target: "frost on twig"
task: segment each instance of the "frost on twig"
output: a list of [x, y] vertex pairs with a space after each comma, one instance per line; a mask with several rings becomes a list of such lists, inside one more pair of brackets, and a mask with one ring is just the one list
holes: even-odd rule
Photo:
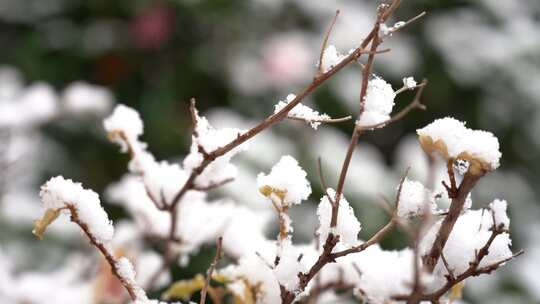
[[[287, 118], [294, 120], [304, 121], [309, 124], [312, 128], [316, 130], [320, 124], [325, 123], [334, 123], [343, 122], [351, 119], [351, 116], [340, 118], [332, 118], [326, 114], [322, 114], [301, 103], [299, 103], [288, 113]], [[293, 94], [289, 94], [284, 101], [279, 101], [275, 106], [274, 113], [278, 113], [289, 103], [297, 97]]]

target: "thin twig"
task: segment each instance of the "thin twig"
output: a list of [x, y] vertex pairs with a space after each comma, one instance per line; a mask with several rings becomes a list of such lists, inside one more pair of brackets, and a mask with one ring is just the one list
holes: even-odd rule
[[322, 166], [322, 162], [320, 157], [319, 157], [317, 162], [317, 166], [320, 184], [328, 199], [333, 206], [334, 204], [334, 202], [331, 196], [328, 191], [329, 188], [328, 187], [323, 174]]
[[323, 61], [324, 54], [329, 38], [330, 35], [337, 20], [338, 16], [340, 12], [341, 11], [337, 10], [333, 18], [329, 27], [324, 36], [320, 51], [318, 67], [319, 68], [317, 76], [324, 73], [323, 69], [323, 65], [322, 61]]
[[130, 297], [133, 301], [137, 300], [137, 292], [138, 287], [134, 285], [119, 274], [120, 272], [118, 265], [118, 261], [112, 252], [109, 251], [109, 248], [103, 244], [97, 241], [96, 237], [91, 233], [86, 223], [81, 221], [78, 215], [77, 209], [71, 205], [67, 205], [71, 215], [71, 221], [77, 224], [88, 238], [91, 244], [97, 248], [102, 254], [110, 266], [112, 272], [119, 280], [123, 286], [127, 291]]
[[222, 247], [222, 243], [223, 237], [219, 236], [216, 242], [216, 254], [213, 261], [207, 271], [207, 275], [204, 286], [201, 290], [201, 295], [200, 304], [205, 304], [206, 300], [206, 295], [208, 291], [210, 281], [212, 277], [213, 272], [217, 264], [221, 258]]
[[296, 116], [287, 115], [287, 119], [301, 121], [309, 123], [329, 123], [327, 124], [334, 123], [339, 123], [348, 121], [352, 119], [352, 116], [347, 116], [339, 118], [331, 118], [323, 119], [325, 118], [315, 119], [308, 119]]
[[193, 188], [193, 190], [205, 192], [220, 187], [233, 181], [234, 181], [234, 178], [227, 178], [223, 180], [222, 181], [207, 185], [208, 186], [199, 186], [195, 185]]

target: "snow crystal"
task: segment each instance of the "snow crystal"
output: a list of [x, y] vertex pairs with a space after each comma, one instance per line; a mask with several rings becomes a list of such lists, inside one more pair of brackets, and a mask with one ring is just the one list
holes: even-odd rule
[[137, 142], [138, 137], [143, 134], [143, 123], [139, 114], [136, 110], [121, 104], [116, 106], [111, 116], [110, 116], [104, 120], [104, 127], [108, 133], [111, 140], [121, 146], [122, 152], [126, 152], [128, 149], [128, 145], [131, 145]]
[[[326, 114], [322, 114], [299, 102], [293, 109], [288, 112], [287, 116], [290, 118], [294, 118], [303, 120], [310, 124], [311, 127], [316, 130], [320, 124], [326, 120], [330, 120], [330, 116]], [[284, 101], [280, 101], [275, 105], [274, 114], [278, 113], [280, 111], [292, 101], [297, 97], [293, 94], [289, 94]]]
[[493, 202], [491, 202], [489, 206], [492, 212], [494, 213], [495, 223], [498, 226], [502, 226], [504, 230], [505, 229], [509, 229], [510, 220], [507, 214], [507, 204], [506, 200], [495, 199]]
[[112, 223], [109, 219], [107, 214], [101, 206], [100, 200], [98, 194], [91, 190], [84, 189], [80, 183], [76, 183], [69, 179], [65, 179], [61, 176], [57, 176], [52, 178], [41, 187], [40, 196], [45, 208], [49, 210], [55, 210], [69, 206], [74, 206], [78, 217], [81, 222], [87, 225], [89, 231], [96, 239], [100, 244], [105, 244], [111, 241], [114, 233], [114, 229]]
[[394, 105], [394, 99], [396, 95], [390, 84], [389, 84], [381, 78], [377, 77], [369, 81], [364, 103], [364, 108], [359, 120], [357, 123], [360, 126], [368, 126], [384, 122], [389, 119]]
[[423, 148], [427, 153], [431, 153], [436, 150], [446, 158], [453, 159], [464, 159], [470, 162], [471, 169], [488, 171], [496, 169], [499, 165], [499, 160], [501, 156], [498, 139], [490, 132], [469, 129], [465, 127], [465, 123], [450, 117], [438, 119], [425, 127], [417, 130], [420, 142]]
[[307, 173], [299, 166], [297, 161], [291, 156], [282, 156], [279, 162], [275, 165], [273, 167], [268, 175], [261, 173], [257, 176], [257, 183], [259, 190], [264, 196], [269, 197], [273, 195], [277, 196], [283, 205], [287, 205], [300, 204], [302, 200], [306, 200], [311, 193], [311, 189], [309, 181], [307, 179]]
[[430, 210], [436, 209], [433, 201], [431, 201], [431, 194], [429, 190], [425, 188], [423, 184], [417, 181], [409, 180], [407, 177], [403, 183], [400, 195], [400, 198], [397, 211], [397, 215], [401, 217], [414, 216], [422, 214], [429, 203], [430, 207]]
[[337, 65], [347, 56], [339, 53], [334, 45], [328, 45], [326, 49], [324, 50], [322, 60], [322, 69], [325, 73]]
[[[340, 236], [340, 241], [344, 244], [353, 245], [358, 242], [358, 234], [362, 228], [360, 223], [354, 214], [354, 211], [342, 194], [339, 203], [339, 207], [337, 221], [337, 225], [332, 232], [330, 227], [332, 208], [331, 203], [327, 196], [324, 196], [321, 200], [317, 210], [317, 214], [319, 218], [320, 225], [317, 231], [321, 243], [325, 242], [330, 232], [331, 232]], [[333, 201], [335, 195], [335, 190], [329, 188], [327, 191]]]
[[414, 79], [413, 77], [407, 77], [403, 78], [403, 84], [406, 89], [414, 89], [412, 88], [416, 87], [417, 83]]
[[62, 99], [64, 103], [63, 105], [67, 112], [75, 114], [85, 114], [89, 113], [102, 114], [108, 112], [113, 102], [113, 97], [111, 92], [106, 88], [80, 81], [78, 81], [69, 85], [63, 92]]

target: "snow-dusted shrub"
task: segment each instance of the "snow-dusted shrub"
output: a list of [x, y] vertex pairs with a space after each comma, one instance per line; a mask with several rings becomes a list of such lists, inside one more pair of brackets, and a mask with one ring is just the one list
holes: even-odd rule
[[[101, 205], [99, 195], [78, 183], [60, 176], [52, 178], [41, 187], [42, 215], [35, 222], [34, 234], [43, 239], [46, 229], [55, 222], [69, 220], [78, 226], [83, 234], [104, 257], [102, 270], [95, 275], [99, 295], [140, 304], [161, 302], [149, 299], [146, 293], [167, 286], [161, 300], [191, 300], [199, 290], [203, 304], [207, 295], [218, 303], [230, 296], [235, 303], [269, 303], [316, 302], [321, 299], [339, 299], [338, 291], [351, 291], [349, 295], [367, 303], [420, 302], [453, 299], [470, 277], [490, 273], [517, 255], [512, 253], [506, 200], [495, 199], [487, 209], [470, 210], [470, 194], [479, 180], [499, 166], [501, 156], [498, 139], [490, 132], [468, 129], [464, 123], [452, 118], [441, 118], [417, 131], [419, 144], [430, 157], [442, 159], [447, 167], [447, 178], [422, 181], [408, 179], [406, 171], [395, 187], [395, 198], [389, 212], [389, 222], [365, 241], [359, 238], [362, 225], [346, 197], [346, 180], [356, 163], [351, 161], [361, 135], [390, 125], [414, 109], [426, 109], [420, 100], [428, 81], [416, 82], [413, 77], [403, 76], [403, 86], [396, 90], [382, 76], [373, 74], [373, 64], [378, 54], [388, 51], [380, 47], [410, 23], [401, 21], [391, 26], [385, 25], [399, 5], [400, 0], [378, 6], [373, 28], [359, 46], [341, 55], [333, 45], [327, 45], [331, 29], [324, 39], [313, 80], [303, 91], [290, 95], [275, 105], [273, 113], [251, 128], [216, 127], [197, 111], [195, 100], [191, 101], [192, 141], [189, 153], [181, 162], [158, 160], [141, 138], [144, 134], [144, 114], [120, 103], [103, 122], [108, 138], [130, 157], [126, 174], [121, 181], [110, 186], [107, 195], [126, 209], [132, 219], [114, 225]], [[328, 187], [322, 172], [318, 172], [323, 195], [314, 198], [305, 163], [290, 155], [283, 155], [272, 167], [268, 166], [256, 178], [256, 196], [244, 198], [270, 205], [273, 213], [254, 210], [223, 196], [211, 196], [206, 193], [242, 178], [235, 159], [250, 149], [249, 142], [266, 130], [287, 119], [307, 122], [314, 130], [328, 123], [348, 123], [352, 127], [350, 143], [339, 166], [337, 185]], [[308, 95], [345, 67], [360, 63], [362, 68], [357, 117], [332, 118], [302, 103]], [[46, 85], [38, 84], [28, 89], [18, 100], [17, 106], [28, 110], [18, 120], [8, 113], [7, 101], [1, 100], [0, 114], [13, 120], [1, 122], [7, 125], [37, 124], [55, 115], [55, 92]], [[89, 85], [77, 83], [66, 89], [63, 98], [67, 113], [105, 112], [109, 103], [110, 93]], [[216, 241], [217, 253], [207, 272], [188, 280], [170, 282], [170, 270], [175, 264], [183, 268], [202, 246]], [[312, 241], [301, 244], [293, 241], [295, 231], [289, 213], [295, 208], [301, 208], [310, 197], [319, 203], [316, 212], [318, 224]], [[410, 240], [410, 246], [397, 250], [385, 250], [378, 243], [393, 229], [403, 229]], [[412, 101], [398, 112], [394, 111], [396, 96], [406, 91], [416, 91]], [[4, 286], [16, 286], [17, 281], [0, 262], [0, 280], [8, 282]], [[269, 239], [264, 233], [272, 217], [278, 218], [277, 236]], [[68, 289], [86, 285], [67, 280], [58, 282]], [[449, 209], [439, 209], [437, 202], [443, 197], [451, 201]], [[147, 239], [159, 243], [158, 252], [148, 246]], [[445, 192], [441, 193], [431, 187], [444, 182]], [[240, 189], [238, 196], [250, 196], [250, 189]], [[222, 265], [222, 252], [227, 256], [228, 265]], [[11, 294], [12, 298], [23, 301], [20, 294]], [[338, 155], [330, 155], [326, 161], [335, 161]], [[120, 292], [113, 287], [123, 287], [128, 293]]]

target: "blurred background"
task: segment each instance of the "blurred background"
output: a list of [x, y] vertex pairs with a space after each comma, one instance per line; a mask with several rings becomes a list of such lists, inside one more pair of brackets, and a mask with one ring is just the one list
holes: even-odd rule
[[[188, 100], [195, 96], [199, 110], [215, 125], [248, 128], [274, 111], [272, 107], [290, 93], [298, 93], [314, 76], [322, 38], [337, 8], [341, 12], [329, 41], [343, 52], [357, 46], [372, 25], [377, 1], [248, 0], [188, 0], [166, 1], [118, 0], [0, 0], [0, 255], [11, 261], [10, 272], [47, 271], [64, 259], [67, 252], [76, 251], [86, 255], [91, 250], [77, 233], [59, 231], [46, 243], [33, 241], [30, 226], [40, 211], [38, 187], [52, 175], [61, 174], [79, 181], [101, 194], [109, 215], [116, 221], [126, 217], [125, 211], [107, 196], [107, 188], [126, 172], [127, 157], [108, 142], [100, 120], [110, 113], [115, 103], [123, 103], [139, 110], [145, 123], [144, 140], [158, 159], [181, 160], [191, 144]], [[425, 179], [426, 162], [415, 139], [415, 130], [440, 117], [451, 116], [467, 122], [468, 127], [489, 130], [499, 138], [503, 155], [500, 169], [485, 176], [473, 194], [473, 208], [482, 208], [495, 198], [507, 199], [511, 216], [514, 250], [524, 247], [526, 254], [493, 275], [469, 280], [464, 299], [470, 303], [540, 303], [540, 204], [538, 200], [540, 175], [540, 2], [536, 0], [495, 1], [491, 0], [404, 1], [393, 22], [410, 18], [425, 10], [427, 16], [385, 40], [383, 46], [393, 50], [376, 58], [374, 71], [398, 89], [404, 76], [430, 80], [423, 99], [428, 111], [417, 111], [395, 124], [362, 137], [354, 158], [345, 192], [363, 226], [362, 237], [367, 237], [385, 221], [386, 215], [378, 203], [381, 194], [392, 197], [400, 175], [409, 164], [414, 178]], [[321, 156], [325, 175], [330, 185], [335, 185], [353, 123], [320, 126], [316, 131], [299, 122], [285, 121], [252, 142], [251, 151], [235, 159], [240, 171], [237, 181], [210, 195], [230, 197], [253, 208], [268, 208], [257, 194], [255, 179], [257, 172], [266, 171], [284, 154], [294, 155], [308, 172], [314, 189], [310, 204], [291, 210], [295, 224], [295, 242], [310, 241], [315, 227], [315, 205], [322, 194], [316, 172], [316, 158]], [[359, 65], [351, 65], [312, 94], [304, 103], [335, 118], [357, 113], [360, 78]], [[174, 272], [175, 279], [190, 277], [205, 270], [215, 250], [210, 245], [194, 257], [188, 267]], [[383, 242], [383, 248], [401, 248], [407, 244], [399, 232]], [[412, 92], [399, 95], [395, 109], [400, 109], [412, 98]]]

